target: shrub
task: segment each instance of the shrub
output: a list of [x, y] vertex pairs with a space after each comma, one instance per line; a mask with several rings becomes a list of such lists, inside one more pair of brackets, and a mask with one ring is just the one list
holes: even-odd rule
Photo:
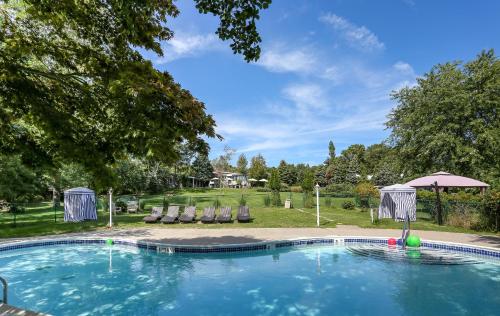
[[144, 201], [140, 201], [139, 204], [139, 209], [140, 211], [144, 211], [145, 210], [146, 202], [147, 201], [142, 200]]
[[446, 223], [449, 225], [469, 229], [475, 229], [479, 228], [480, 224], [480, 219], [479, 215], [474, 206], [469, 203], [456, 203], [447, 213], [446, 219]]
[[304, 192], [303, 195], [303, 207], [306, 208], [312, 208], [314, 204], [313, 200], [313, 196], [312, 192]]
[[480, 219], [482, 228], [490, 230], [493, 230], [497, 232], [500, 230], [500, 191], [489, 191], [484, 195], [480, 208], [479, 206], [480, 214]]
[[362, 182], [357, 185], [354, 189], [354, 191], [357, 195], [362, 196], [377, 197], [379, 196], [379, 192], [377, 188], [372, 184], [368, 182]]
[[247, 202], [244, 196], [245, 195], [241, 195], [239, 202], [240, 207], [241, 206], [245, 206]]
[[265, 195], [263, 199], [264, 204], [267, 208], [268, 207], [271, 205], [271, 199], [269, 195]]
[[281, 183], [281, 186], [280, 191], [283, 192], [290, 192], [290, 187], [289, 185], [285, 183]]
[[351, 201], [344, 201], [342, 204], [342, 208], [347, 210], [351, 210], [355, 209], [355, 204]]
[[353, 196], [354, 192], [354, 186], [350, 184], [330, 184], [325, 187], [325, 192], [331, 193], [335, 196], [344, 197], [349, 197]]
[[220, 207], [221, 205], [220, 201], [219, 200], [217, 196], [214, 201], [213, 205], [216, 209]]
[[279, 191], [277, 192], [273, 192], [272, 195], [272, 199], [271, 201], [272, 205], [277, 207], [282, 206], [281, 201], [281, 199]]
[[327, 207], [331, 207], [332, 203], [332, 200], [330, 196], [326, 196], [328, 197], [325, 197], [324, 202], [325, 206]]
[[262, 188], [258, 188], [257, 187], [256, 192], [271, 192], [271, 189], [267, 187], [260, 187]]
[[291, 186], [290, 189], [291, 192], [296, 193], [302, 193], [302, 191], [303, 191], [301, 186]]

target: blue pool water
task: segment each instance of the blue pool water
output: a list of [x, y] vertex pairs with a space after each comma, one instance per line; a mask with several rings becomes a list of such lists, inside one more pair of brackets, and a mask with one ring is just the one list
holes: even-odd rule
[[475, 315], [500, 315], [500, 264], [496, 261], [454, 265], [425, 265], [418, 262], [387, 260], [356, 254], [343, 247], [323, 246], [231, 254], [159, 254], [126, 246], [80, 245], [65, 245], [22, 249], [0, 253], [0, 275], [9, 280], [9, 304], [55, 315], [291, 315]]

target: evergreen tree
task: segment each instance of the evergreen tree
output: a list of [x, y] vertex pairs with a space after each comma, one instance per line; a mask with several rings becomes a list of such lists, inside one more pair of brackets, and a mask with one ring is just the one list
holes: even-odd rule
[[245, 155], [245, 154], [242, 153], [239, 157], [237, 161], [237, 171], [240, 173], [244, 175], [247, 175], [248, 169], [247, 170], [248, 161]]
[[214, 170], [212, 165], [207, 155], [205, 155], [201, 154], [197, 156], [192, 165], [193, 176], [201, 180], [205, 181], [209, 181], [213, 176], [213, 172]]

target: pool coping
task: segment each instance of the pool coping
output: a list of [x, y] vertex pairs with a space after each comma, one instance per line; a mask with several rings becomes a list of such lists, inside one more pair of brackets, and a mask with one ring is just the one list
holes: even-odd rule
[[[346, 236], [345, 236], [336, 236], [314, 237], [301, 237], [289, 239], [264, 241], [236, 244], [196, 245], [173, 244], [157, 242], [140, 241], [124, 238], [84, 237], [75, 237], [49, 238], [34, 240], [17, 241], [0, 244], [0, 252], [11, 250], [52, 245], [73, 244], [106, 244], [107, 240], [112, 240], [114, 244], [136, 247], [142, 249], [171, 254], [178, 253], [222, 253], [270, 250], [280, 249], [290, 247], [295, 247], [317, 245], [331, 245], [340, 246], [352, 244], [386, 244], [391, 237]], [[482, 246], [478, 246], [461, 243], [446, 242], [433, 240], [422, 240], [421, 245], [422, 248], [427, 248], [444, 250], [461, 253], [500, 259], [500, 249]], [[397, 243], [401, 243], [400, 238]]]

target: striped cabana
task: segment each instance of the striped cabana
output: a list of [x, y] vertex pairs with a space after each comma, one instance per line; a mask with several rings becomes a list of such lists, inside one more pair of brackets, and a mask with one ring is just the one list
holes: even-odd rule
[[388, 186], [381, 189], [379, 212], [379, 218], [391, 218], [397, 221], [404, 221], [407, 213], [411, 221], [416, 221], [416, 189], [406, 185], [396, 184], [394, 185]]
[[87, 188], [80, 187], [78, 188], [74, 188], [64, 191], [64, 209], [65, 207], [64, 220], [66, 222], [78, 222], [86, 220], [97, 220], [96, 202], [95, 193], [91, 190]]

